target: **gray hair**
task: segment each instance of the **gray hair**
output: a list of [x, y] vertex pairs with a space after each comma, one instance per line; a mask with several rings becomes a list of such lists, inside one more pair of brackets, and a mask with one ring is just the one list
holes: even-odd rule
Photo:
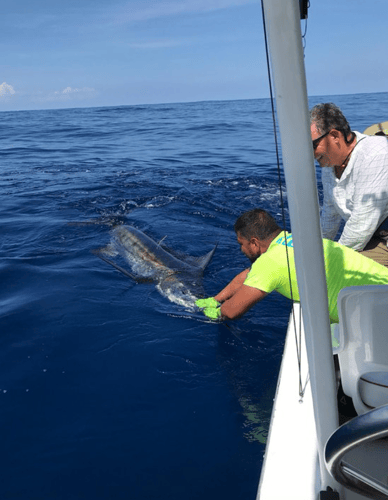
[[[322, 135], [329, 132], [330, 130], [335, 129], [339, 131], [343, 134], [345, 141], [348, 145], [354, 139], [354, 135], [352, 132], [349, 124], [339, 107], [332, 103], [321, 103], [314, 106], [310, 111], [310, 122], [315, 125], [317, 129]], [[348, 140], [349, 134], [352, 137]]]

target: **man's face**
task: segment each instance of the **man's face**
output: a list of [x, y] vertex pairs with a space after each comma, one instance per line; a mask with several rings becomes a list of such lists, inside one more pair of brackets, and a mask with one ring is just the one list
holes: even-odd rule
[[241, 250], [246, 257], [253, 263], [261, 254], [260, 248], [257, 244], [254, 238], [250, 240], [245, 238], [239, 233], [237, 233], [237, 242], [239, 243], [240, 247]]
[[314, 151], [314, 157], [321, 167], [334, 167], [332, 166], [340, 165], [343, 160], [343, 153], [340, 148], [340, 142], [341, 138], [339, 133], [335, 130], [331, 131], [327, 134], [323, 134], [318, 131], [316, 125], [312, 123], [311, 128], [311, 135], [313, 141], [322, 137], [318, 142]]

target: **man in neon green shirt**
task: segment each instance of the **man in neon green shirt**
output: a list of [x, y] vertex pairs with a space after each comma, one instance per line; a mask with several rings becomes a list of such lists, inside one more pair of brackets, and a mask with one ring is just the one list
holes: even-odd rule
[[[283, 231], [269, 213], [260, 209], [255, 209], [245, 213], [237, 219], [234, 227], [241, 250], [252, 261], [252, 266], [239, 274], [220, 292], [214, 297], [206, 299], [200, 299], [196, 302], [197, 306], [203, 309], [204, 314], [212, 319], [235, 319], [241, 316], [269, 293], [275, 290], [283, 295], [296, 301], [300, 301], [297, 284], [294, 257], [292, 235]], [[372, 260], [349, 248], [324, 238], [323, 243], [330, 318], [331, 322], [338, 322], [337, 298], [340, 290], [345, 287], [360, 285], [388, 284], [388, 269]]]

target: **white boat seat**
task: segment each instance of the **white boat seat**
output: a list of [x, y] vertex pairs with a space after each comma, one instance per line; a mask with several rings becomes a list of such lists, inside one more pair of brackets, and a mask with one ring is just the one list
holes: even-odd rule
[[339, 331], [340, 346], [338, 350], [338, 356], [343, 390], [345, 394], [352, 398], [354, 406], [358, 414], [362, 414], [375, 407], [388, 403], [388, 285], [368, 285], [343, 288], [338, 295]]
[[359, 386], [360, 396], [364, 404], [371, 409], [388, 404], [388, 372], [369, 372], [361, 375], [359, 382]]

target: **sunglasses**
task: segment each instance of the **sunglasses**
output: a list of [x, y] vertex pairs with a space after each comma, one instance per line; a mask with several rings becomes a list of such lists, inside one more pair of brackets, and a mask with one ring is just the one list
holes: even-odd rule
[[319, 137], [313, 140], [312, 141], [313, 149], [316, 150], [321, 140], [325, 137], [331, 132], [329, 131]]

